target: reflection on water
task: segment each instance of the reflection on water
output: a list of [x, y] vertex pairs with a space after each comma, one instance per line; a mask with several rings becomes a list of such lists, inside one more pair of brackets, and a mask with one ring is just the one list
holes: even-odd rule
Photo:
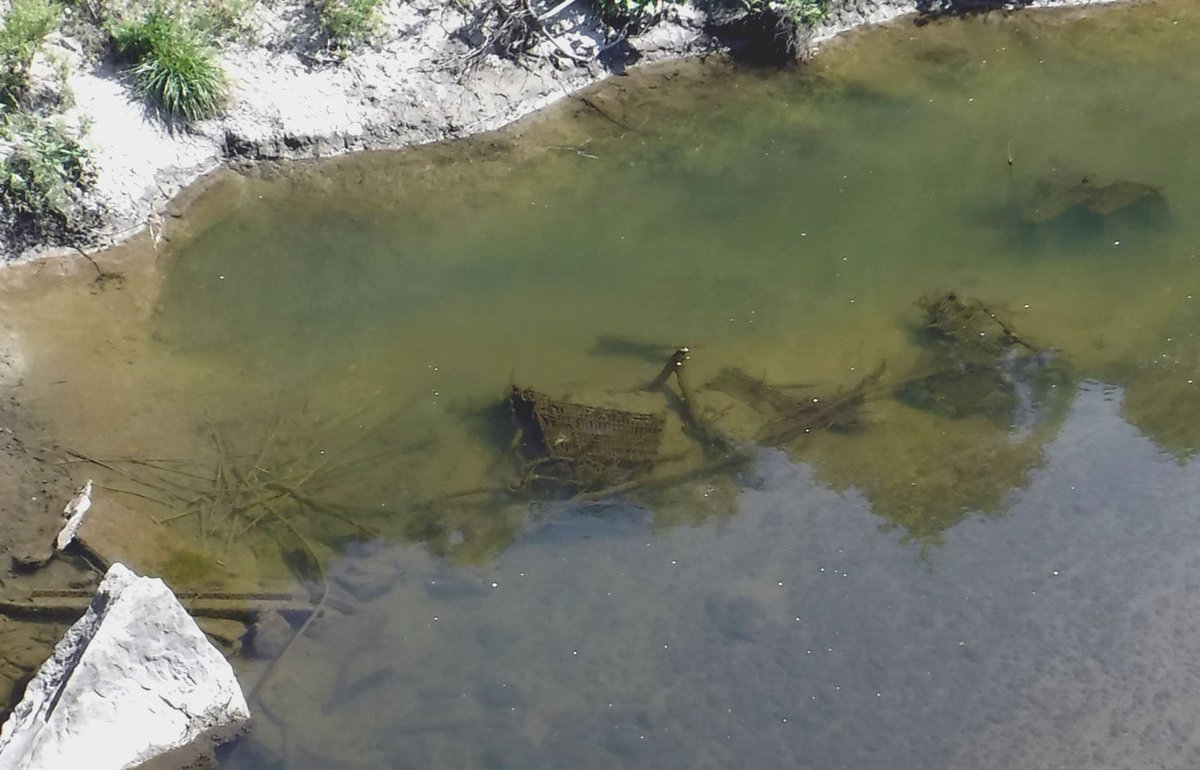
[[[428, 766], [1001, 767], [1071, 765], [1065, 751], [1084, 751], [1095, 766], [1189, 765], [1196, 709], [1188, 685], [1190, 532], [1200, 423], [1194, 292], [1200, 291], [1194, 127], [1200, 115], [1200, 10], [1183, 2], [1150, 3], [1064, 25], [1047, 16], [988, 17], [871, 31], [795, 72], [755, 72], [702, 62], [648, 71], [606, 85], [588, 98], [606, 117], [572, 102], [505, 135], [404, 153], [371, 154], [222, 178], [189, 210], [156, 255], [126, 253], [121, 286], [80, 292], [78, 280], [35, 278], [5, 294], [5, 324], [27, 347], [23, 400], [41, 412], [61, 442], [107, 463], [95, 472], [106, 494], [159, 521], [184, 545], [153, 567], [177, 581], [289, 578], [333, 599], [264, 684], [262, 730], [227, 758], [231, 768]], [[528, 481], [508, 404], [513, 384], [571, 402], [663, 416], [659, 462], [615, 497], [565, 500]], [[684, 344], [691, 391], [643, 388]], [[1152, 710], [1174, 721], [1165, 735], [1148, 720]], [[239, 662], [253, 682], [263, 662]]]
[[282, 745], [290, 768], [419, 766], [548, 767], [978, 768], [1054, 767], [1084, 756], [1097, 767], [1187, 766], [1200, 755], [1193, 728], [1200, 710], [1194, 695], [1195, 617], [1196, 520], [1190, 509], [1200, 484], [1196, 468], [1162, 461], [1155, 447], [1121, 420], [1119, 393], [1088, 382], [1046, 450], [1047, 461], [999, 520], [966, 522], [947, 533], [945, 545], [922, 562], [877, 533], [868, 500], [856, 492], [836, 494], [776, 451], [764, 452], [736, 501], [738, 515], [721, 527], [682, 528], [655, 535], [635, 511], [562, 509], [484, 568], [455, 570], [413, 546], [369, 545], [333, 568], [336, 582], [354, 585], [349, 569], [387, 576], [393, 589], [360, 605], [355, 616], [322, 624], [285, 664], [265, 696], [279, 713], [230, 759], [231, 768], [271, 767], [272, 745]]
[[1200, 377], [1200, 347], [1197, 343], [1197, 333], [1200, 328], [1200, 309], [1189, 292], [1173, 309], [1167, 321], [1158, 331], [1159, 337], [1155, 346], [1146, 351], [1144, 355], [1129, 362], [1122, 378], [1128, 389], [1124, 412], [1125, 417], [1164, 449], [1183, 460], [1193, 455], [1200, 446], [1200, 389], [1196, 386]]

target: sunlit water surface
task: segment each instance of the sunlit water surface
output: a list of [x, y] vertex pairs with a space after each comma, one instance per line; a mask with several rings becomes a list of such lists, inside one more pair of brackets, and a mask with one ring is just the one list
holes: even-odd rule
[[[1200, 209], [1200, 10], [1183, 0], [1071, 16], [993, 15], [855, 34], [800, 70], [748, 71], [708, 62], [656, 68], [611, 83], [503, 134], [404, 153], [367, 154], [218, 180], [158, 244], [111, 256], [126, 282], [88, 288], [89, 275], [11, 277], [3, 328], [25, 350], [24, 396], [60, 442], [96, 457], [179, 458], [254, 468], [337, 504], [336, 515], [204, 523], [193, 513], [170, 523], [198, 552], [249, 565], [282, 555], [294, 575], [331, 586], [340, 606], [307, 628], [258, 692], [259, 728], [222, 761], [227, 768], [839, 768], [1194, 767], [1200, 759], [1200, 625], [1199, 379]], [[738, 471], [696, 475], [652, 494], [591, 503], [532, 503], [495, 493], [513, 478], [504, 398], [512, 381], [575, 397], [643, 385], [683, 343], [698, 385], [726, 366], [828, 394], [887, 364], [857, 432], [817, 433], [782, 449], [763, 447]], [[1024, 419], [921, 410], [890, 395], [924, 360], [917, 300], [949, 289], [981, 300], [1069, 373]], [[1029, 222], [1039, 180], [1070, 183], [1084, 178], [1154, 185], [1165, 205]], [[707, 418], [739, 435], [750, 418], [702, 387]], [[250, 684], [265, 665], [238, 660]]]

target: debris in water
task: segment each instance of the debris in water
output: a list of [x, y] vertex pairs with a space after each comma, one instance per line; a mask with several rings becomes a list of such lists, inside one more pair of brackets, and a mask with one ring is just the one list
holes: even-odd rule
[[627, 411], [574, 403], [514, 385], [510, 399], [516, 430], [512, 445], [522, 463], [521, 475], [513, 489], [525, 489], [537, 486], [557, 487], [573, 493], [594, 492], [626, 483], [649, 472], [657, 457], [665, 420], [662, 415]]
[[65, 524], [57, 536], [56, 541], [56, 550], [61, 551], [74, 540], [76, 534], [85, 516], [92, 506], [93, 482], [90, 478], [64, 508], [63, 513]]
[[1056, 220], [1073, 211], [1085, 211], [1101, 217], [1107, 217], [1120, 212], [1142, 207], [1153, 209], [1165, 206], [1165, 199], [1160, 188], [1143, 183], [1129, 180], [1119, 180], [1106, 183], [1089, 174], [1073, 180], [1063, 181], [1049, 177], [1044, 177], [1034, 182], [1030, 199], [1024, 207], [1024, 217], [1029, 223], [1042, 224]]
[[916, 303], [925, 311], [924, 333], [927, 351], [911, 376], [893, 389], [896, 399], [911, 406], [954, 419], [983, 415], [1008, 426], [1021, 427], [1035, 418], [1036, 407], [1052, 387], [1067, 383], [1067, 373], [1052, 351], [1041, 350], [1016, 332], [1012, 324], [979, 300], [961, 297], [953, 291], [931, 298], [923, 298]]
[[878, 383], [885, 368], [883, 363], [851, 388], [840, 388], [834, 393], [819, 397], [791, 395], [784, 390], [808, 386], [773, 386], [736, 368], [724, 368], [708, 387], [725, 393], [768, 417], [755, 434], [756, 441], [769, 446], [788, 446], [807, 435], [823, 431], [851, 431], [862, 427], [866, 423], [861, 411], [868, 393]]
[[988, 365], [1013, 346], [1019, 346], [1033, 352], [1033, 347], [1016, 334], [1011, 324], [1003, 320], [987, 306], [977, 300], [960, 298], [955, 292], [949, 292], [934, 299], [922, 298], [915, 303], [926, 312], [926, 328], [933, 342], [949, 351], [955, 357]]

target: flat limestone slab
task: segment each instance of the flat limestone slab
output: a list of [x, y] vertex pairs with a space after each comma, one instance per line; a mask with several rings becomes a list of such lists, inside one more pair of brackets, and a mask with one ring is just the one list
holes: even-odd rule
[[23, 699], [0, 731], [0, 770], [50, 770], [56, 768], [87, 768], [91, 770], [185, 767], [207, 754], [216, 744], [242, 733], [249, 719], [249, 710], [231, 666], [211, 644], [162, 580], [140, 577], [121, 564], [112, 565], [84, 616], [70, 628], [27, 688]]

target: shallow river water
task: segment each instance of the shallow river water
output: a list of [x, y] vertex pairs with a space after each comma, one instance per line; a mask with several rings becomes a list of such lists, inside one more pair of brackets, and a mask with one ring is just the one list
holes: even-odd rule
[[[146, 460], [102, 481], [109, 497], [162, 521], [187, 545], [161, 571], [176, 582], [205, 578], [209, 557], [231, 572], [285, 575], [337, 599], [275, 665], [236, 658], [262, 714], [256, 733], [222, 758], [223, 768], [963, 768], [1186, 768], [1200, 763], [1200, 464], [1200, 184], [1200, 8], [1181, 0], [1063, 15], [989, 15], [856, 33], [797, 70], [748, 70], [713, 61], [653, 68], [607, 84], [499, 135], [401, 153], [374, 153], [218, 177], [153, 244], [146, 240], [97, 259], [123, 277], [94, 285], [87, 270], [22, 269], [5, 278], [0, 329], [21, 370], [21, 396], [57, 442], [92, 457]], [[650, 380], [681, 344], [704, 420], [738, 437], [753, 436], [756, 414], [710, 385], [729, 366], [808, 399], [828, 398], [884, 367], [866, 391], [855, 430], [813, 431], [777, 446], [756, 446], [736, 469], [680, 459], [687, 472], [645, 491], [596, 501], [532, 502], [502, 491], [514, 478], [506, 397], [513, 382], [576, 399], [617, 398]], [[981, 392], [926, 379], [934, 351], [919, 303], [952, 292], [981, 303], [1038, 354], [1033, 378], [1002, 363]], [[186, 509], [190, 486], [213, 484], [213, 467], [231, 511]], [[1082, 197], [1112, 186], [1144, 196], [1120, 207]], [[678, 399], [641, 393], [638, 407], [677, 413]], [[671, 421], [666, 444], [699, 456]]]

